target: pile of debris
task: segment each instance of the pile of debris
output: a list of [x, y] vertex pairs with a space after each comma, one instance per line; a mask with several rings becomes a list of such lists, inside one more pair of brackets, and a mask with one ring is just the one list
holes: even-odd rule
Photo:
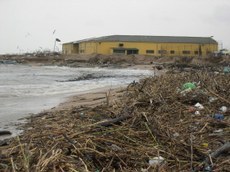
[[98, 172], [107, 171], [139, 171], [143, 172], [166, 171], [228, 171], [230, 168], [230, 109], [230, 78], [228, 74], [196, 72], [188, 72], [186, 73], [168, 74], [156, 77], [148, 78], [138, 82], [134, 82], [129, 85], [120, 99], [113, 104], [109, 103], [109, 96], [106, 104], [92, 108], [82, 107], [75, 107], [66, 111], [50, 112], [32, 118], [26, 127], [25, 133], [5, 146], [0, 148], [1, 154], [0, 171], [94, 171]]

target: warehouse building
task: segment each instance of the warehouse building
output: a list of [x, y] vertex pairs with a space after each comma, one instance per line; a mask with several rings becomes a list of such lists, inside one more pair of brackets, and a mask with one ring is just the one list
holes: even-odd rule
[[159, 56], [200, 56], [204, 57], [218, 50], [218, 43], [211, 37], [193, 37], [171, 36], [157, 36], [125, 35], [110, 35], [112, 36], [107, 36], [95, 38], [81, 40], [73, 42], [64, 43], [62, 49], [63, 54], [102, 54], [106, 55], [117, 54], [127, 55], [134, 54], [146, 55]]

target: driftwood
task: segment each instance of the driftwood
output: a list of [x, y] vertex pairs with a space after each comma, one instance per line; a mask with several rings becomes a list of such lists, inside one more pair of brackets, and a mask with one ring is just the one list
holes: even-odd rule
[[[211, 159], [216, 158], [217, 158], [221, 155], [225, 153], [228, 153], [229, 156], [230, 146], [230, 142], [228, 142], [226, 143], [216, 150], [209, 155], [202, 164], [204, 164], [206, 168], [210, 169], [211, 171], [211, 167], [213, 166], [213, 160]], [[198, 171], [200, 170], [195, 170]]]
[[125, 107], [118, 117], [111, 119], [105, 120], [102, 122], [97, 123], [98, 126], [108, 127], [113, 125], [117, 125], [121, 123], [121, 122], [130, 118], [133, 116], [133, 109], [134, 111], [133, 107]]
[[223, 146], [222, 146], [212, 153], [211, 153], [210, 157], [211, 155], [211, 158], [216, 158], [220, 156], [221, 154], [226, 153], [230, 151], [230, 142], [225, 143]]
[[103, 121], [103, 122], [98, 124], [99, 126], [108, 127], [110, 126], [119, 124], [123, 121], [128, 119], [132, 117], [131, 115], [125, 115], [127, 116], [122, 116], [112, 119], [106, 120], [108, 121]]

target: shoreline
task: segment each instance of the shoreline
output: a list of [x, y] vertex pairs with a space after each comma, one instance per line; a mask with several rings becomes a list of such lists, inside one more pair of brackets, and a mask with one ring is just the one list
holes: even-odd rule
[[[7, 130], [2, 130], [2, 134], [0, 136], [0, 141], [11, 139], [18, 136], [19, 135], [23, 134], [24, 130], [24, 127], [28, 122], [27, 120], [32, 116], [36, 117], [46, 113], [61, 110], [66, 110], [73, 107], [74, 106], [86, 106], [91, 107], [96, 106], [106, 101], [106, 97], [108, 93], [111, 95], [112, 93], [112, 97], [109, 98], [115, 99], [113, 98], [118, 96], [113, 94], [118, 91], [121, 90], [127, 87], [127, 85], [122, 85], [124, 86], [106, 86], [104, 87], [81, 92], [75, 93], [73, 95], [65, 97], [60, 103], [55, 106], [41, 111], [37, 113], [32, 113], [27, 115], [27, 117], [23, 117], [16, 120], [14, 120], [18, 122], [12, 125], [13, 129], [16, 125], [16, 129], [11, 130], [5, 129]], [[129, 67], [129, 69], [150, 70], [154, 70], [151, 65], [135, 65], [131, 67]], [[163, 72], [160, 72], [158, 74], [155, 72], [153, 72], [157, 75]]]
[[17, 119], [14, 123], [13, 121], [11, 127], [10, 125], [11, 130], [8, 129], [4, 130], [0, 130], [0, 145], [6, 140], [12, 139], [20, 135], [23, 135], [23, 133], [26, 128], [25, 126], [28, 124], [31, 118], [36, 118], [36, 117], [45, 115], [46, 113], [58, 111], [68, 110], [75, 107], [82, 107], [80, 108], [86, 107], [90, 108], [93, 107], [106, 103], [107, 96], [110, 96], [107, 98], [111, 99], [108, 101], [112, 101], [118, 96], [117, 92], [121, 92], [126, 86], [117, 86], [109, 87], [105, 87], [99, 88], [81, 92], [75, 94], [70, 96], [65, 97], [60, 103], [53, 107], [46, 109], [44, 109], [37, 113], [30, 113], [28, 114], [24, 117]]

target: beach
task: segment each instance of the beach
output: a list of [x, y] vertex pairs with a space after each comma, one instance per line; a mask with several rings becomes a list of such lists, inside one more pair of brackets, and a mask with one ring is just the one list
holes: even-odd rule
[[[193, 167], [195, 171], [211, 168], [217, 171], [227, 171], [229, 167], [229, 132], [230, 107], [229, 96], [229, 74], [223, 72], [223, 66], [209, 66], [203, 67], [185, 64], [173, 65], [165, 70], [164, 66], [149, 64], [150, 68], [161, 74], [156, 76], [129, 83], [128, 85], [115, 88], [106, 87], [94, 90], [94, 92], [75, 95], [70, 97], [67, 101], [49, 110], [27, 117], [28, 122], [23, 127], [24, 133], [18, 137], [1, 142], [0, 150], [2, 159], [1, 169], [8, 171], [12, 169], [16, 171], [131, 171], [188, 171]], [[187, 89], [183, 84], [194, 82], [195, 86], [191, 89]], [[196, 108], [197, 103], [201, 104]], [[210, 155], [212, 160], [208, 160]]]
[[55, 65], [52, 66], [48, 65], [18, 64], [2, 64], [0, 67], [1, 73], [0, 77], [1, 81], [0, 88], [1, 86], [0, 97], [0, 130], [6, 130], [12, 133], [13, 135], [1, 136], [1, 139], [14, 136], [21, 133], [21, 129], [17, 130], [18, 126], [26, 122], [24, 118], [40, 112], [41, 111], [48, 110], [57, 106], [61, 103], [69, 100], [72, 96], [101, 91], [107, 92], [111, 89], [118, 88], [127, 85], [135, 80], [137, 81], [142, 78], [153, 75], [153, 71], [142, 68], [111, 68], [85, 67], [79, 67], [77, 68], [61, 66], [59, 67]]

